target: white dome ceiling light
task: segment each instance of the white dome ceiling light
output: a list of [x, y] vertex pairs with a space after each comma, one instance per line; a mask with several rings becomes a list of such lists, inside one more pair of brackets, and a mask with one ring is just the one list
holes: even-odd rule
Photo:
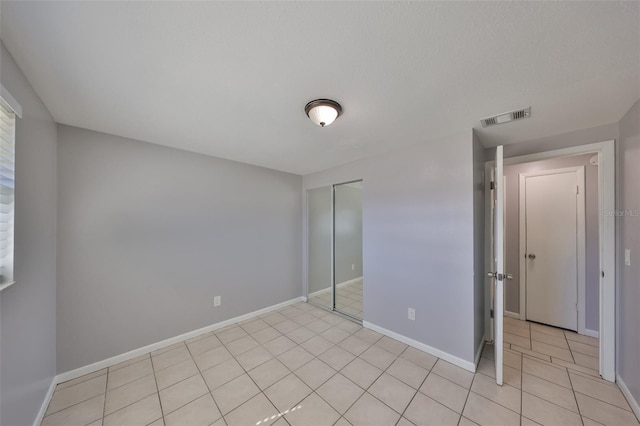
[[329, 126], [342, 112], [342, 108], [340, 104], [332, 100], [326, 99], [317, 99], [308, 103], [305, 107], [305, 111], [310, 120], [321, 127]]

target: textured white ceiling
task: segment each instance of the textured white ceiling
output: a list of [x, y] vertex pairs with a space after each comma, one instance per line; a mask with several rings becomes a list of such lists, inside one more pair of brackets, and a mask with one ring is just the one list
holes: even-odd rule
[[[640, 96], [640, 3], [634, 2], [150, 2], [1, 2], [1, 38], [58, 122], [301, 174], [317, 171], [410, 144], [425, 143], [479, 125], [480, 118], [531, 104], [533, 118], [478, 131], [486, 146], [526, 140], [617, 121]], [[303, 110], [305, 103], [320, 96], [335, 99], [343, 105], [344, 113], [332, 126], [323, 129], [309, 122]]]

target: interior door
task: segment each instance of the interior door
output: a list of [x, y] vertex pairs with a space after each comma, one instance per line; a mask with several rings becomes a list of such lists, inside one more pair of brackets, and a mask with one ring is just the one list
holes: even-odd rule
[[577, 204], [578, 172], [574, 170], [549, 171], [535, 175], [528, 174], [525, 178], [526, 250], [526, 319], [576, 331], [578, 327], [578, 254], [577, 249], [578, 211]]
[[492, 280], [493, 332], [494, 336], [494, 354], [496, 378], [496, 383], [501, 386], [503, 382], [503, 322], [504, 300], [504, 280], [506, 277], [504, 273], [504, 222], [503, 147], [499, 145], [496, 149], [493, 174], [492, 214], [493, 218], [493, 233], [492, 256], [494, 260], [493, 265], [494, 270], [488, 273]]

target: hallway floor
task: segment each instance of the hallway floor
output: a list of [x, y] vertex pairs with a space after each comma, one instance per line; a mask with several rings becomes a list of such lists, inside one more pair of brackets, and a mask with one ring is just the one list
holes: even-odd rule
[[535, 343], [560, 337], [556, 329], [508, 319], [505, 324], [515, 336], [529, 334], [529, 348], [509, 342], [504, 352], [505, 386], [495, 386], [492, 346], [487, 345], [475, 374], [361, 326], [340, 316], [304, 303], [297, 304], [194, 338], [58, 385], [41, 425], [128, 425], [217, 425], [307, 425], [311, 426], [332, 425], [490, 425], [639, 425], [617, 385], [602, 380], [587, 366], [557, 356], [565, 353]]

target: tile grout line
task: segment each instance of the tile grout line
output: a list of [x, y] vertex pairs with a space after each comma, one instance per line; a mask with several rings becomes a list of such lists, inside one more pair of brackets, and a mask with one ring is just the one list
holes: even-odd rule
[[[475, 372], [469, 388], [467, 391], [466, 398], [465, 396], [465, 401], [461, 409], [460, 416], [458, 420], [458, 426], [462, 420], [463, 416], [464, 410], [466, 407], [468, 400], [469, 396], [471, 393], [471, 389], [476, 378], [476, 374]], [[483, 352], [484, 350], [484, 346], [482, 350]], [[430, 371], [429, 376], [431, 373]], [[486, 346], [486, 341], [485, 344]], [[425, 380], [426, 382], [426, 377]]]
[[[318, 386], [316, 390], [309, 388], [313, 391], [308, 395], [303, 398], [300, 402], [301, 402], [305, 399], [311, 394], [315, 394], [322, 400], [326, 403], [339, 414], [338, 420], [336, 420], [336, 422], [340, 420], [340, 418], [344, 417], [345, 416], [338, 411], [327, 401], [319, 394], [315, 391], [319, 388], [334, 377], [335, 376], [340, 373], [340, 371], [350, 364], [353, 360], [344, 366], [339, 370], [334, 369], [332, 366], [328, 366], [331, 368], [336, 372]], [[316, 359], [326, 365], [328, 365], [319, 358], [319, 356], [325, 353], [329, 350], [333, 348], [339, 346], [337, 345], [348, 338], [348, 337], [346, 337], [337, 343], [333, 343], [331, 347], [328, 348], [317, 356], [315, 356], [315, 354], [313, 359], [298, 367], [295, 371], [291, 370], [287, 367], [291, 373], [304, 383], [305, 385], [309, 387], [306, 382], [295, 373], [295, 372], [309, 363]], [[268, 387], [270, 387], [274, 385], [288, 376], [288, 375], [284, 377], [277, 381], [273, 384]], [[342, 330], [348, 333], [349, 333], [349, 337], [353, 336], [354, 336], [355, 332], [351, 333], [350, 333], [345, 330]], [[316, 333], [311, 330], [317, 337], [321, 334], [317, 333]], [[306, 349], [299, 344], [297, 346], [301, 347], [302, 349], [306, 351]], [[341, 348], [352, 355], [355, 355], [350, 352], [343, 348]], [[331, 328], [336, 327], [338, 326], [333, 324]], [[313, 337], [312, 338], [305, 340], [305, 342], [312, 339]], [[265, 398], [266, 396], [268, 400], [269, 399], [267, 395], [265, 393]], [[344, 412], [346, 413], [351, 406]], [[358, 356], [354, 357], [358, 358]], [[325, 329], [323, 332], [326, 331]], [[346, 378], [349, 380], [351, 379]], [[371, 346], [373, 345], [372, 343]], [[296, 405], [298, 404], [293, 404]]]
[[[163, 411], [162, 401], [160, 397], [160, 391], [158, 385], [156, 376], [156, 372], [154, 368], [153, 358], [149, 352], [149, 354], [151, 365], [152, 372], [154, 379], [155, 384], [156, 386], [157, 396], [159, 403], [161, 412], [161, 417], [164, 423], [166, 424], [165, 420], [164, 409]], [[157, 419], [153, 421], [157, 421], [159, 419]], [[165, 353], [167, 352], [162, 352]]]
[[104, 395], [105, 395], [104, 399], [103, 406], [102, 414], [101, 423], [104, 424], [104, 419], [106, 416], [106, 406], [107, 396], [109, 377], [109, 371], [107, 367], [107, 375], [105, 381], [105, 390]]
[[[354, 406], [357, 401], [361, 399], [364, 394], [367, 393], [380, 402], [389, 408], [393, 411], [397, 413], [397, 411], [382, 401], [381, 401], [373, 395], [367, 391], [384, 373], [385, 373], [388, 368], [388, 366], [386, 370], [382, 370], [381, 374], [377, 376], [375, 380], [366, 388], [368, 389], [364, 389], [348, 377], [342, 374], [345, 378], [361, 389], [365, 390], [364, 391], [363, 394], [359, 397], [345, 410], [345, 414]], [[379, 368], [366, 361], [366, 360], [362, 358], [358, 355], [356, 355], [349, 351], [341, 347], [340, 348], [344, 350], [350, 354], [355, 356], [355, 358], [348, 363], [339, 370], [337, 370], [335, 375], [331, 376], [332, 377], [333, 377], [339, 373], [345, 368], [352, 363], [355, 359], [359, 359], [368, 364], [380, 370]], [[360, 340], [362, 340], [368, 343], [369, 343], [369, 347], [363, 351], [362, 351], [360, 355], [365, 352], [372, 347], [380, 340], [383, 338], [381, 336], [380, 338], [375, 341], [377, 342], [371, 343], [363, 339]], [[335, 410], [335, 407], [334, 407], [320, 395], [313, 391], [313, 393], [315, 393], [325, 402], [332, 408]], [[319, 354], [321, 355], [326, 352], [332, 348], [330, 348]], [[359, 336], [355, 336], [355, 332], [350, 334], [353, 335], [351, 336], [358, 337]], [[400, 357], [400, 355], [396, 355], [396, 359]], [[323, 384], [327, 382], [330, 378], [323, 382]], [[339, 344], [335, 344], [331, 347], [337, 346]], [[404, 351], [408, 348], [406, 348], [400, 353], [404, 353]], [[385, 349], [377, 347], [380, 349], [383, 350]], [[342, 418], [345, 415], [341, 415]], [[323, 361], [318, 358], [321, 362]], [[343, 341], [347, 339], [346, 337]], [[393, 362], [389, 365], [393, 364]], [[295, 375], [295, 372], [291, 372], [294, 373]], [[300, 368], [303, 366], [299, 367]]]
[[[243, 370], [246, 375], [250, 378], [255, 385], [265, 397], [272, 405], [275, 408], [279, 415], [278, 418], [283, 418], [288, 425], [289, 423], [286, 418], [284, 418], [284, 414], [280, 413], [278, 409], [265, 392], [258, 385], [255, 381], [249, 374], [249, 373], [246, 369], [242, 364], [238, 363]], [[285, 366], [290, 373], [286, 375], [269, 386], [267, 389], [272, 386], [289, 376], [289, 374], [293, 374], [294, 376], [300, 380], [307, 386], [308, 386], [299, 376], [295, 374], [295, 372], [285, 365]], [[252, 370], [267, 362], [268, 362], [272, 359], [278, 359], [277, 356], [273, 356], [273, 354], [267, 350], [271, 356], [273, 357], [268, 360], [258, 365], [251, 369]], [[315, 359], [317, 359], [321, 362], [323, 361], [319, 359], [314, 354], [313, 358], [306, 363], [299, 367], [297, 369], [302, 368], [302, 367]], [[257, 394], [250, 398], [246, 401], [242, 402], [239, 406], [229, 412], [233, 411], [244, 404], [248, 401], [255, 397]], [[304, 350], [306, 349], [299, 344], [296, 344], [296, 346], [284, 352], [288, 352], [290, 350], [295, 349], [295, 347], [300, 347]], [[296, 322], [299, 326], [294, 329], [288, 332], [292, 332], [302, 327], [307, 328], [302, 325]], [[320, 335], [312, 330], [306, 329], [308, 330], [315, 334], [314, 338], [315, 337]], [[305, 399], [310, 395], [306, 395], [303, 399], [298, 402], [298, 403], [303, 402], [301, 401]], [[281, 335], [286, 337], [286, 335], [276, 329]], [[286, 318], [295, 322], [292, 318], [290, 318], [285, 315], [282, 316], [288, 317]], [[314, 389], [309, 388], [312, 390], [311, 394], [315, 393]], [[332, 324], [330, 328], [335, 327], [337, 327], [336, 326]], [[276, 337], [276, 338], [269, 340], [271, 341], [276, 339], [280, 337]], [[325, 352], [327, 351], [325, 349], [320, 355]], [[311, 339], [314, 337], [312, 337], [304, 341], [306, 341]], [[232, 354], [233, 358], [236, 359], [236, 357]], [[263, 345], [258, 342], [260, 346], [264, 346]], [[334, 343], [331, 347], [336, 346]], [[320, 318], [315, 319], [320, 321]], [[279, 321], [282, 322], [287, 320], [282, 320], [284, 321]], [[269, 342], [265, 342], [265, 344], [267, 343]], [[326, 349], [329, 350], [330, 348]], [[249, 351], [244, 351], [247, 352]], [[331, 378], [327, 379], [328, 380]], [[296, 405], [298, 404], [293, 404]]]
[[[263, 394], [265, 398], [266, 398], [276, 411], [279, 415], [278, 417], [284, 419], [287, 424], [289, 424], [289, 422], [285, 419], [284, 418], [284, 414], [281, 414], [277, 407], [275, 405], [271, 400], [255, 381], [248, 373], [248, 372], [245, 368], [241, 363], [237, 361], [236, 355], [235, 355], [229, 351], [229, 348], [222, 342], [225, 347], [229, 352], [232, 356], [232, 358], [240, 367], [244, 372], [244, 373], [254, 384], [259, 391], [259, 393], [255, 395], [252, 396], [238, 405], [239, 406], [235, 407], [227, 413], [222, 415], [222, 411], [218, 408], [222, 416], [223, 420], [226, 424], [228, 424], [226, 420], [225, 416], [231, 413], [242, 406], [243, 405], [260, 394]], [[217, 389], [242, 376], [237, 376], [226, 383], [217, 387], [216, 389]], [[272, 359], [277, 359], [276, 357], [272, 357], [272, 358], [254, 367], [255, 368], [256, 368], [265, 363], [270, 361]], [[251, 337], [251, 334], [248, 334], [252, 339], [258, 343], [258, 345], [262, 347], [264, 345], [259, 342]], [[216, 401], [212, 394], [213, 390], [210, 390], [210, 392], [211, 396], [216, 404], [216, 406], [218, 406]], [[275, 329], [281, 336], [285, 335], [279, 331], [280, 330], [274, 328], [272, 324], [271, 327]], [[252, 348], [237, 355], [243, 355], [241, 354], [247, 352], [255, 348]], [[265, 344], [270, 342], [280, 337], [275, 337], [277, 338], [272, 339], [267, 342], [265, 342]], [[267, 351], [271, 356], [272, 354], [268, 350]], [[287, 320], [285, 320], [278, 322], [279, 323]], [[279, 380], [274, 383], [274, 384], [279, 382]], [[282, 378], [289, 376], [287, 375]], [[278, 312], [280, 311], [276, 311], [274, 312]], [[287, 319], [289, 319], [288, 316]], [[235, 339], [238, 340], [240, 339]], [[233, 342], [228, 342], [231, 343]], [[205, 383], [206, 385], [206, 380]], [[208, 389], [208, 384], [207, 387]]]
[[[43, 416], [43, 419], [52, 415], [56, 414], [85, 402], [89, 401], [91, 399], [98, 397], [102, 395], [102, 393], [93, 396], [83, 400], [74, 403], [68, 406], [51, 413], [47, 414], [49, 407], [51, 404], [51, 400], [53, 400], [53, 397], [57, 391], [59, 390], [55, 389], [53, 395], [52, 393], [52, 397], [47, 406], [47, 410], [45, 410], [45, 416]], [[68, 389], [76, 385], [74, 385], [67, 388], [61, 389], [64, 390]], [[101, 375], [96, 377], [94, 378], [97, 378], [103, 376]], [[93, 377], [92, 379], [88, 379], [90, 380], [94, 379]], [[83, 383], [85, 382], [80, 382]]]
[[572, 394], [574, 398], [575, 404], [576, 402], [576, 407], [578, 411], [578, 414], [583, 425], [584, 425], [584, 422], [583, 417], [581, 412], [580, 407], [578, 403], [576, 394], [575, 390], [573, 386], [573, 382], [570, 374], [568, 374], [570, 383], [571, 385]]
[[[406, 411], [420, 391], [420, 389], [424, 384], [431, 373], [437, 361], [436, 361], [428, 371], [425, 377], [417, 388], [415, 393], [401, 414], [400, 418], [396, 424], [400, 422], [401, 419], [405, 418]], [[407, 351], [410, 348], [408, 347], [397, 356], [396, 360], [401, 357], [401, 355]], [[395, 361], [385, 370], [385, 373]], [[462, 414], [459, 415], [462, 417]], [[460, 418], [458, 422], [459, 424]], [[412, 424], [414, 423], [410, 421]], [[466, 399], [465, 402], [466, 405]], [[409, 362], [411, 361], [406, 361]], [[467, 396], [468, 398], [468, 393]]]
[[577, 364], [575, 358], [573, 354], [573, 350], [570, 345], [566, 336], [566, 334], [563, 330], [563, 336], [568, 348], [574, 364]]
[[[212, 391], [209, 387], [209, 386], [205, 379], [199, 366], [196, 362], [194, 357], [188, 345], [185, 344], [193, 362], [196, 366], [198, 373], [205, 384], [206, 387], [208, 392], [206, 393], [210, 396], [214, 403], [224, 423], [227, 425], [227, 423], [217, 402], [213, 396]], [[228, 349], [220, 339], [214, 334], [223, 347], [228, 351]], [[215, 419], [214, 423], [218, 421], [220, 419]], [[218, 365], [227, 361], [222, 361], [221, 363], [215, 365]], [[214, 348], [210, 350], [214, 350], [217, 348]], [[206, 351], [202, 353], [205, 353], [209, 351]], [[195, 399], [192, 401], [188, 403], [195, 401]], [[211, 368], [215, 367], [216, 366], [212, 366]], [[192, 375], [188, 378], [193, 377]], [[179, 381], [175, 384], [180, 383]], [[198, 397], [199, 398], [202, 396]], [[166, 426], [166, 421], [165, 424]]]
[[[598, 401], [611, 406], [625, 411], [632, 412], [631, 410], [627, 410], [596, 397], [574, 390], [571, 378], [571, 373], [577, 374], [587, 380], [595, 381], [596, 383], [604, 385], [609, 386], [608, 384], [604, 383], [600, 383], [592, 377], [588, 377], [572, 371], [568, 371], [568, 367], [558, 366], [555, 368], [560, 368], [567, 372], [568, 377], [572, 388], [567, 388], [563, 386], [531, 373], [526, 373], [538, 379], [550, 384], [562, 387], [564, 389], [570, 390], [574, 394], [581, 394]], [[522, 391], [562, 408], [566, 410], [571, 411], [567, 408], [539, 396], [533, 394], [527, 391], [522, 390]], [[614, 389], [619, 389], [619, 387], [610, 386]], [[579, 406], [576, 401], [577, 406], [579, 411]], [[525, 373], [523, 370], [523, 374]]]

